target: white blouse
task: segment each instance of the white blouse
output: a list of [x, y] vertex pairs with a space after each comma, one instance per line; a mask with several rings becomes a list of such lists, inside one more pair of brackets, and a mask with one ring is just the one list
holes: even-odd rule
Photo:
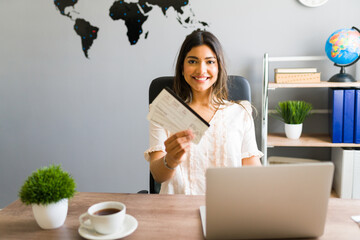
[[[160, 194], [174, 194], [205, 195], [205, 173], [207, 168], [212, 167], [242, 167], [242, 159], [254, 156], [262, 157], [264, 155], [258, 150], [255, 135], [254, 122], [251, 113], [252, 113], [251, 104], [247, 101], [242, 101], [241, 104], [226, 102], [226, 105], [217, 110], [210, 122], [210, 126], [198, 144], [191, 143], [190, 151], [186, 155], [186, 160], [177, 167], [173, 178], [161, 184], [161, 189]], [[166, 152], [164, 142], [172, 133], [155, 124], [150, 123], [150, 148], [144, 152], [145, 160], [150, 161], [149, 153], [156, 151], [161, 151]]]

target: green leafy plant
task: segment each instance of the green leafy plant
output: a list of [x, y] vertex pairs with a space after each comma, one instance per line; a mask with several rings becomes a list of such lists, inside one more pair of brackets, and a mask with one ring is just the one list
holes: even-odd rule
[[51, 203], [55, 203], [62, 199], [67, 198], [72, 198], [76, 191], [76, 184], [72, 176], [68, 173], [62, 170], [61, 165], [51, 165], [48, 167], [44, 167], [39, 169], [31, 174], [24, 183], [19, 192], [19, 196], [21, 201], [27, 205], [34, 204], [39, 204], [46, 205]]
[[283, 102], [279, 102], [277, 107], [276, 108], [276, 109], [277, 114], [273, 115], [278, 118], [285, 123], [290, 124], [299, 124], [303, 123], [306, 118], [311, 114], [312, 106], [313, 105], [304, 101], [285, 101]]

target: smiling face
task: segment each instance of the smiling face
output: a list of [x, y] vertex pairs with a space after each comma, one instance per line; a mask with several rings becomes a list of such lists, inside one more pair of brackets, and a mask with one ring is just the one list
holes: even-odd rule
[[207, 45], [201, 45], [192, 48], [187, 54], [184, 60], [183, 67], [183, 75], [186, 81], [190, 86], [193, 92], [203, 92], [208, 91], [210, 94], [211, 87], [217, 80], [219, 70], [216, 55]]

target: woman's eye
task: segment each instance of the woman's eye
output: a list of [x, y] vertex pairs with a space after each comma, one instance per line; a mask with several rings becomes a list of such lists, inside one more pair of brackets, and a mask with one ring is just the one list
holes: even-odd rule
[[208, 64], [215, 64], [215, 61], [211, 60], [210, 61], [209, 59]]
[[189, 65], [190, 64], [193, 64], [197, 62], [194, 60], [188, 60]]

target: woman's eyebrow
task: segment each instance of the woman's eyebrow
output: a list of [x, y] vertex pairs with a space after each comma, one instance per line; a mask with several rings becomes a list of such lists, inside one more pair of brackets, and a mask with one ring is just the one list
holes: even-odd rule
[[[214, 56], [208, 56], [210, 57], [205, 57], [205, 59], [216, 59], [216, 57]], [[185, 58], [189, 58], [200, 59], [198, 57], [194, 56], [188, 56]]]

